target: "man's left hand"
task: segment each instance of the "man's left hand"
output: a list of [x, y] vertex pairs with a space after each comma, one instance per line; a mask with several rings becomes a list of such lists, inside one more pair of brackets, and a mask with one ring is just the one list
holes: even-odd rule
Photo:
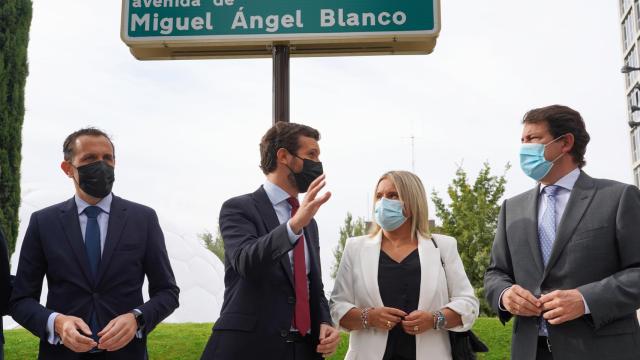
[[317, 352], [322, 354], [323, 357], [328, 357], [335, 353], [336, 349], [340, 342], [340, 335], [338, 330], [326, 324], [320, 324], [320, 334], [319, 338], [320, 342], [316, 350]]
[[103, 330], [98, 333], [99, 338], [98, 348], [109, 351], [116, 351], [127, 345], [134, 337], [137, 331], [137, 322], [133, 314], [128, 313], [119, 316], [111, 320]]
[[541, 296], [539, 300], [542, 304], [543, 312], [543, 316], [550, 324], [555, 325], [561, 324], [573, 320], [582, 316], [585, 312], [583, 297], [577, 289], [570, 290], [556, 290], [550, 293]]

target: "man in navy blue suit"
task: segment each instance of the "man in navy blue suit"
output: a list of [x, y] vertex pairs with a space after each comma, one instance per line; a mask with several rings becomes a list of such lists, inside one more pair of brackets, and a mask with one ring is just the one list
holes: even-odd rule
[[[225, 293], [220, 317], [215, 324], [202, 358], [220, 360], [253, 359], [298, 360], [319, 359], [334, 352], [339, 342], [339, 331], [332, 327], [327, 300], [324, 293], [321, 273], [318, 228], [313, 216], [331, 196], [329, 192], [318, 195], [325, 184], [318, 142], [320, 136], [317, 130], [303, 125], [281, 122], [272, 127], [265, 135], [260, 144], [261, 168], [266, 177], [265, 183], [255, 192], [230, 199], [222, 205], [219, 222], [225, 249]], [[301, 204], [298, 200], [298, 193], [307, 193]]]
[[[178, 307], [178, 288], [172, 271], [158, 219], [153, 209], [115, 196], [111, 191], [114, 180], [115, 153], [113, 144], [105, 132], [92, 128], [77, 131], [68, 136], [63, 145], [64, 157], [61, 168], [75, 185], [75, 196], [67, 201], [49, 207], [32, 214], [23, 242], [9, 312], [17, 322], [40, 338], [39, 359], [147, 359], [146, 337], [158, 324]], [[39, 304], [43, 280], [47, 276], [48, 292], [46, 307]], [[143, 302], [142, 288], [145, 275], [148, 279], [149, 301]]]
[[3, 351], [4, 345], [3, 327], [2, 316], [7, 314], [9, 297], [11, 293], [9, 265], [9, 260], [6, 240], [5, 239], [2, 231], [0, 228], [0, 360], [4, 359]]

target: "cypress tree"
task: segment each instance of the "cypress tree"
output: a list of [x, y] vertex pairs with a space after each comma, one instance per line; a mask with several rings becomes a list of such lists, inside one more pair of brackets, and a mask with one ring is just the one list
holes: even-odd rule
[[0, 0], [0, 227], [7, 238], [10, 255], [15, 250], [19, 221], [18, 212], [20, 204], [20, 175], [22, 136], [22, 128], [25, 110], [24, 103], [24, 92], [26, 80], [28, 74], [27, 51], [32, 13], [32, 0]]

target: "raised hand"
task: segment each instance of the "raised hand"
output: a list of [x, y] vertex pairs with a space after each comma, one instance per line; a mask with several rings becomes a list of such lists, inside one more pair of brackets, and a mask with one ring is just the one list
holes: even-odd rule
[[310, 185], [305, 197], [295, 215], [289, 220], [289, 224], [293, 232], [297, 234], [306, 226], [307, 226], [322, 205], [328, 201], [331, 196], [331, 192], [327, 192], [320, 196], [317, 195], [326, 184], [325, 179], [325, 175], [323, 174], [313, 181]]

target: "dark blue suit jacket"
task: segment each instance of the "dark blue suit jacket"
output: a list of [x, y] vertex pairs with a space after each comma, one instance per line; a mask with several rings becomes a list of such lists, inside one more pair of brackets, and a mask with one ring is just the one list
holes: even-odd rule
[[[291, 266], [288, 253], [293, 247], [289, 240], [286, 224], [280, 224], [274, 209], [262, 186], [255, 192], [230, 199], [222, 205], [219, 222], [225, 249], [225, 293], [220, 317], [214, 325], [212, 334], [201, 359], [231, 360], [242, 359], [282, 359], [286, 346], [285, 338], [290, 330], [296, 301]], [[313, 220], [304, 230], [306, 242], [310, 258], [310, 307], [312, 326], [313, 352], [315, 353], [321, 323], [331, 324], [328, 303], [324, 293], [321, 273], [317, 224]]]
[[[142, 311], [145, 320], [144, 339], [135, 338], [121, 350], [107, 354], [107, 359], [142, 359], [146, 357], [146, 335], [177, 308], [179, 291], [170, 265], [162, 233], [157, 216], [151, 208], [113, 196], [105, 244], [96, 280], [91, 274], [80, 227], [76, 204], [73, 198], [67, 201], [36, 212], [32, 215], [22, 246], [9, 312], [17, 322], [40, 338], [40, 359], [79, 359], [79, 355], [61, 345], [51, 345], [47, 342], [46, 327], [49, 315], [53, 312], [80, 317], [88, 324], [90, 316], [95, 310], [99, 327], [103, 328], [113, 318], [137, 308]], [[43, 276], [47, 276], [48, 292], [46, 307], [39, 305]], [[150, 301], [143, 302], [142, 287], [145, 275], [148, 277]]]
[[1, 230], [0, 231], [0, 344], [4, 344], [2, 316], [8, 314], [8, 303], [11, 292], [11, 287], [8, 250], [6, 241]]

